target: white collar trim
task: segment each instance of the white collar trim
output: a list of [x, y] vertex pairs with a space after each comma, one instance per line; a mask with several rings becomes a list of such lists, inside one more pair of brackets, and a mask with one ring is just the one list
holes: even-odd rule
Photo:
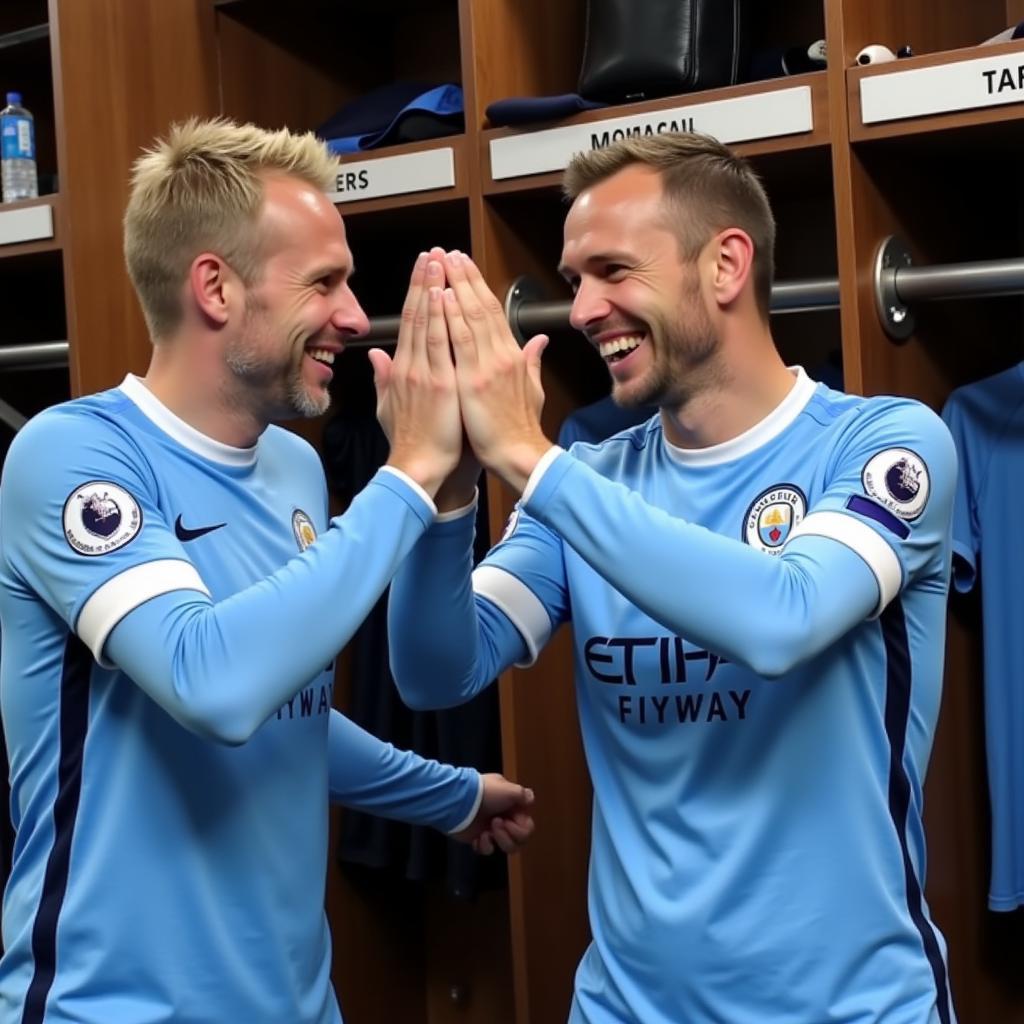
[[248, 467], [255, 464], [257, 447], [243, 448], [234, 447], [215, 440], [197, 430], [168, 409], [145, 385], [139, 377], [129, 373], [120, 385], [120, 389], [154, 425], [184, 447], [211, 461], [235, 467]]
[[674, 445], [665, 438], [665, 449], [675, 461], [688, 466], [712, 466], [726, 463], [748, 455], [772, 440], [785, 430], [803, 410], [816, 390], [816, 382], [809, 378], [802, 367], [797, 366], [789, 368], [795, 378], [794, 384], [782, 402], [762, 420], [736, 437], [722, 443], [699, 449], [685, 449]]

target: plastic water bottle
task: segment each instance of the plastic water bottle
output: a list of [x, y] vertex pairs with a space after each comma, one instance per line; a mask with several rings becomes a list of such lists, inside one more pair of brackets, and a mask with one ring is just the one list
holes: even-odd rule
[[34, 119], [30, 112], [21, 105], [21, 93], [8, 92], [6, 96], [7, 106], [0, 110], [0, 167], [2, 174], [2, 200], [8, 202], [38, 196], [38, 181], [35, 154]]

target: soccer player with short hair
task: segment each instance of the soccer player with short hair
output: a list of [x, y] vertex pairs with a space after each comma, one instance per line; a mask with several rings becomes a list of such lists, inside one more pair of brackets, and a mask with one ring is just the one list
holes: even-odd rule
[[[600, 443], [553, 447], [539, 424], [541, 335], [520, 349], [475, 265], [460, 253], [447, 254], [444, 301], [469, 449], [438, 498], [445, 515], [417, 542], [391, 588], [392, 671], [406, 701], [418, 708], [463, 701], [512, 664], [529, 665], [559, 625], [572, 622], [578, 709], [594, 795], [589, 901], [592, 941], [577, 970], [571, 1024], [953, 1024], [945, 945], [925, 905], [922, 790], [939, 708], [956, 462], [950, 436], [936, 414], [912, 400], [839, 394], [782, 362], [768, 327], [774, 224], [766, 196], [748, 165], [715, 140], [693, 134], [630, 140], [574, 159], [564, 180], [570, 200], [560, 269], [574, 290], [571, 319], [604, 357], [620, 405], [658, 405], [659, 414]], [[502, 540], [471, 573], [472, 494], [480, 463], [521, 495]]]
[[[411, 364], [421, 384], [396, 376], [379, 406], [394, 439], [389, 460], [342, 516], [329, 520], [325, 478], [315, 450], [271, 419], [317, 415], [327, 409], [334, 357], [369, 324], [349, 285], [354, 266], [342, 221], [327, 195], [338, 166], [315, 137], [215, 120], [182, 124], [136, 163], [125, 223], [125, 250], [154, 344], [149, 371], [113, 389], [51, 408], [22, 428], [9, 451], [0, 488], [0, 683], [17, 842], [3, 908], [4, 955], [0, 963], [0, 1024], [337, 1024], [341, 1018], [330, 980], [331, 948], [324, 906], [329, 797], [367, 811], [445, 830], [483, 850], [516, 848], [529, 835], [531, 793], [501, 777], [431, 762], [375, 739], [332, 708], [333, 660], [379, 598], [401, 560], [435, 518], [433, 495], [458, 458], [461, 432], [451, 359], [437, 367], [425, 348], [429, 277], [425, 253], [414, 270], [393, 365]], [[384, 382], [393, 361], [380, 351], [371, 353]]]

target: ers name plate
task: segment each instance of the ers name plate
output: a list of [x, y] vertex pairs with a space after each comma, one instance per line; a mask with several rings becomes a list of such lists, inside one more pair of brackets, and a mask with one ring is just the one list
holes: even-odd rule
[[862, 123], [868, 124], [956, 111], [1017, 103], [1024, 100], [1024, 52], [1019, 51], [992, 57], [968, 60], [929, 67], [884, 73], [865, 77], [860, 82]]
[[328, 196], [335, 203], [344, 203], [442, 188], [454, 187], [455, 181], [454, 152], [451, 146], [376, 159], [343, 163], [336, 179], [336, 190]]
[[603, 148], [623, 138], [672, 132], [699, 132], [710, 135], [726, 144], [809, 132], [813, 130], [811, 91], [808, 86], [796, 86], [722, 100], [688, 104], [651, 112], [501, 137], [490, 141], [491, 174], [495, 180], [563, 170], [575, 153]]

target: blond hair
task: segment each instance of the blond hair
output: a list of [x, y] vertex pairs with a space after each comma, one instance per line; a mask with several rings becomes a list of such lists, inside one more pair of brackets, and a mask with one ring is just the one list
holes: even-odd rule
[[665, 202], [673, 216], [683, 258], [692, 261], [715, 232], [736, 226], [749, 234], [754, 246], [753, 271], [755, 300], [763, 318], [768, 320], [774, 269], [775, 222], [765, 190], [749, 163], [712, 137], [698, 133], [667, 133], [659, 135], [626, 138], [602, 149], [578, 153], [571, 159], [563, 178], [563, 195], [573, 201], [584, 191], [629, 166], [640, 163], [660, 173]]
[[133, 163], [130, 195], [124, 219], [124, 249], [128, 271], [137, 292], [152, 338], [165, 338], [179, 326], [182, 316], [180, 293], [194, 257], [205, 250], [213, 251], [224, 259], [248, 286], [258, 280], [262, 265], [258, 219], [263, 200], [263, 174], [276, 172], [296, 177], [325, 192], [333, 190], [339, 162], [311, 132], [296, 134], [285, 129], [268, 131], [251, 124], [239, 125], [225, 118], [202, 120], [195, 118], [171, 126], [168, 134]]

